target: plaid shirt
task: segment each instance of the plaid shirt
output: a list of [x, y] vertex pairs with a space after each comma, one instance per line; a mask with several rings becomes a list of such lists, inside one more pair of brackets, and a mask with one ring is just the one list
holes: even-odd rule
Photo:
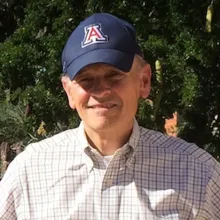
[[215, 220], [220, 219], [220, 165], [207, 153], [201, 149], [178, 138], [169, 137], [157, 132], [140, 127], [135, 120], [132, 136], [127, 143], [115, 153], [113, 158], [107, 167], [103, 161], [103, 157], [94, 149], [89, 146], [84, 133], [83, 122], [78, 128], [66, 131], [37, 143], [31, 144], [20, 154], [16, 157], [10, 165], [0, 184], [0, 220], [68, 220], [72, 219], [83, 220], [152, 220], [156, 219], [175, 220], [189, 220], [193, 219], [200, 220], [210, 219]]

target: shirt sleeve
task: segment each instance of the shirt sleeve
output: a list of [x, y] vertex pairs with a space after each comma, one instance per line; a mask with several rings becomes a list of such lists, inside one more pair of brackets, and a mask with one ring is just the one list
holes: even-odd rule
[[17, 219], [16, 214], [15, 201], [18, 196], [18, 185], [16, 180], [18, 173], [17, 164], [15, 158], [10, 164], [6, 172], [3, 177], [3, 178], [0, 182], [0, 219], [7, 220], [13, 220]]
[[205, 202], [204, 216], [205, 218], [215, 220], [219, 220], [220, 214], [220, 165], [217, 161], [208, 184], [207, 186]]

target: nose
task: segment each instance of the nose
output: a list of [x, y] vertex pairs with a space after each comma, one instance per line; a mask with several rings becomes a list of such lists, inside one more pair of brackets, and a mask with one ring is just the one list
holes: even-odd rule
[[111, 93], [111, 89], [109, 85], [103, 80], [97, 80], [94, 84], [90, 91], [90, 94], [93, 96], [97, 97], [101, 97], [109, 95]]

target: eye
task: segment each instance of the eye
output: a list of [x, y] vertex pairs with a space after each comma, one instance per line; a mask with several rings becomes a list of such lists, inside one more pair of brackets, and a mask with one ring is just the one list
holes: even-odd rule
[[76, 80], [76, 82], [78, 85], [79, 86], [85, 90], [88, 90], [93, 86], [94, 82], [93, 83], [94, 79], [89, 77], [84, 77], [86, 78], [80, 78]]
[[108, 74], [107, 77], [108, 79], [113, 80], [119, 80], [123, 78], [124, 76], [122, 73], [118, 72], [112, 72]]

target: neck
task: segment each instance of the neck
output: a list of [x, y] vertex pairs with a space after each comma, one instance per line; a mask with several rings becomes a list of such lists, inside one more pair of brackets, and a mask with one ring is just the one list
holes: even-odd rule
[[109, 130], [103, 129], [103, 131], [96, 131], [90, 128], [85, 126], [85, 131], [88, 141], [91, 146], [99, 151], [103, 156], [112, 155], [120, 148], [126, 143], [127, 143], [129, 139], [132, 132], [133, 126], [133, 121], [123, 127], [110, 129]]

